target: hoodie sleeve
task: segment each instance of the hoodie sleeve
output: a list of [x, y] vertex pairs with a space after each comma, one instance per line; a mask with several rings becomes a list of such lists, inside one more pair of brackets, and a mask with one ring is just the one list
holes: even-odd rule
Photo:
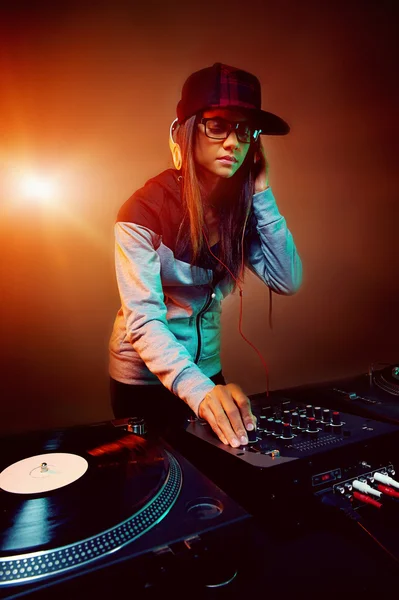
[[176, 338], [169, 328], [166, 317], [167, 311], [165, 303], [160, 273], [160, 260], [156, 249], [161, 241], [161, 236], [145, 226], [130, 222], [118, 222], [115, 226], [115, 259], [117, 280], [126, 327], [126, 335], [128, 340], [152, 373], [156, 375], [164, 386], [188, 404], [198, 416], [198, 406], [207, 393], [216, 386], [200, 369], [193, 361], [189, 352]]
[[247, 267], [269, 287], [277, 293], [287, 295], [294, 294], [300, 287], [302, 280], [302, 264], [295, 245], [292, 235], [287, 226], [285, 218], [281, 215], [270, 187], [263, 191], [253, 195], [253, 212], [256, 224], [256, 229], [250, 238], [247, 262]]

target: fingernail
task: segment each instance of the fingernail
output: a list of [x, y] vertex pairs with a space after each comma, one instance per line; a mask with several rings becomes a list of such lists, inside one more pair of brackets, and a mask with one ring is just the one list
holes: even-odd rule
[[236, 438], [232, 438], [231, 443], [231, 444], [233, 447], [237, 447], [241, 444], [239, 442]]
[[241, 439], [241, 444], [244, 445], [248, 444], [248, 438], [246, 436], [242, 436]]
[[246, 427], [247, 431], [251, 431], [254, 430], [254, 424], [252, 422], [248, 422], [246, 425]]

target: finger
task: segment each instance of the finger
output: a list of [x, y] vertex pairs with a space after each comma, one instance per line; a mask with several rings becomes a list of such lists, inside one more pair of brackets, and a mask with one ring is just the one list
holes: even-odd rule
[[243, 429], [236, 431], [231, 422], [223, 407], [219, 405], [220, 406], [214, 407], [214, 418], [217, 426], [221, 431], [228, 441], [231, 446], [235, 448], [248, 443], [245, 434], [245, 430]]
[[208, 408], [204, 408], [202, 412], [202, 416], [209, 424], [214, 432], [223, 444], [229, 445], [229, 441], [219, 426], [212, 411]]
[[218, 437], [221, 442], [225, 445], [230, 445], [227, 439], [220, 428], [217, 426], [216, 422], [215, 422], [212, 428], [214, 432]]
[[248, 439], [246, 429], [244, 424], [242, 420], [240, 411], [238, 407], [235, 403], [232, 397], [225, 397], [222, 401], [222, 406], [229, 422], [230, 426], [239, 440], [241, 445], [245, 445], [248, 443]]
[[[225, 395], [224, 391], [219, 391], [218, 396], [212, 398], [212, 402], [208, 405], [213, 414], [213, 418], [216, 424], [228, 441], [232, 447], [237, 447], [248, 443], [246, 436], [245, 428], [241, 424], [241, 428], [237, 428], [237, 430], [233, 427], [228, 415], [225, 410], [223, 404], [225, 401]], [[230, 400], [231, 404], [233, 404], [231, 398]]]
[[[248, 442], [247, 432], [241, 416], [240, 408], [237, 405], [231, 393], [230, 386], [226, 386], [217, 390], [217, 396], [219, 400], [222, 412], [224, 412], [227, 418], [228, 423], [230, 427], [234, 432], [238, 439], [241, 445], [246, 445]], [[224, 416], [221, 415], [222, 422], [218, 422], [222, 429], [225, 424]], [[233, 387], [237, 394], [241, 389], [237, 386]], [[216, 418], [218, 419], [218, 412], [215, 411]], [[223, 430], [228, 436], [226, 429]], [[251, 427], [253, 427], [253, 423], [251, 421]]]
[[[240, 410], [233, 398], [231, 392], [231, 387], [237, 396], [241, 395], [249, 404], [249, 400], [242, 391], [240, 387], [233, 384], [229, 386], [218, 386], [213, 389], [212, 393], [208, 394], [200, 405], [200, 417], [205, 418], [210, 423], [212, 428], [220, 439], [219, 430], [224, 435], [232, 447], [236, 447], [248, 444], [248, 439], [245, 427], [241, 417]], [[250, 427], [254, 427], [252, 420]]]
[[243, 423], [247, 431], [252, 431], [256, 426], [257, 419], [253, 414], [251, 408], [251, 404], [249, 399], [239, 387], [232, 385], [230, 391], [235, 403], [236, 403], [240, 412], [240, 416]]

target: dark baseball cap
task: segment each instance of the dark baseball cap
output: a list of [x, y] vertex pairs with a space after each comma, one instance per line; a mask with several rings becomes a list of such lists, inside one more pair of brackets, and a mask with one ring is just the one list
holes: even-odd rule
[[290, 126], [281, 118], [274, 114], [261, 109], [261, 87], [258, 78], [252, 74], [240, 69], [220, 63], [216, 63], [212, 66], [202, 69], [191, 74], [183, 85], [181, 99], [177, 106], [177, 114], [178, 122], [182, 123], [188, 118], [199, 112], [209, 108], [233, 108], [242, 109], [249, 114], [255, 126], [260, 129], [262, 134], [271, 135], [284, 135], [290, 132]]

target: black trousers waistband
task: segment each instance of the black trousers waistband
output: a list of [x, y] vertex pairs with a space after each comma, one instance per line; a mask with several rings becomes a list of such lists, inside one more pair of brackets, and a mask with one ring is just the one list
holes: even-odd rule
[[[157, 385], [131, 385], [122, 383], [110, 378], [110, 395], [112, 408], [115, 418], [142, 417], [146, 420], [148, 427], [153, 433], [162, 434], [169, 429], [181, 429], [190, 417], [194, 415], [193, 411], [179, 398], [173, 394], [161, 384]], [[214, 376], [210, 378], [216, 385], [227, 385], [221, 371]]]

